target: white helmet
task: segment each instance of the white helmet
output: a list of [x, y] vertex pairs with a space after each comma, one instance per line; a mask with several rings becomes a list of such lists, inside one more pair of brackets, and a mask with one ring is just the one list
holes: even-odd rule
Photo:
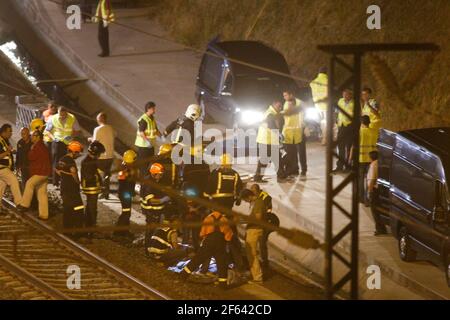
[[201, 113], [201, 108], [199, 105], [195, 104], [192, 104], [188, 106], [186, 111], [185, 116], [193, 121], [195, 121], [200, 117]]

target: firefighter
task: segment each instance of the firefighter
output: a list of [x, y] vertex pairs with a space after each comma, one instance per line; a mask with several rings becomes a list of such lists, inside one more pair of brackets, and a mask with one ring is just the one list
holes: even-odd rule
[[227, 273], [228, 266], [226, 256], [226, 248], [227, 242], [230, 242], [233, 237], [233, 232], [229, 225], [229, 221], [224, 215], [217, 211], [214, 211], [205, 218], [201, 227], [200, 236], [203, 239], [201, 247], [193, 258], [183, 269], [181, 273], [182, 278], [186, 279], [186, 278], [210, 257], [214, 257], [216, 261], [218, 272], [218, 284], [223, 288], [227, 288]]
[[[240, 195], [243, 185], [239, 173], [232, 169], [231, 164], [232, 160], [230, 154], [223, 154], [221, 157], [221, 166], [211, 172], [204, 195], [216, 203], [230, 210], [232, 209], [235, 203], [238, 205], [240, 204]], [[236, 226], [233, 222], [232, 229], [234, 235], [231, 240], [229, 248], [230, 249], [231, 257], [235, 264], [237, 272], [243, 271], [243, 261], [241, 253], [241, 247]], [[234, 217], [231, 213], [227, 213], [226, 216], [229, 221], [234, 221]]]
[[[132, 203], [133, 196], [135, 191], [135, 182], [138, 176], [138, 170], [132, 166], [137, 158], [136, 152], [132, 150], [127, 150], [123, 155], [123, 161], [121, 165], [121, 169], [118, 173], [118, 182], [119, 184], [118, 193], [122, 208], [121, 213], [116, 224], [118, 226], [129, 226], [130, 222]], [[128, 230], [114, 231], [114, 237], [126, 237], [132, 239], [134, 235]]]
[[[56, 173], [61, 179], [61, 187], [60, 191], [63, 204], [63, 228], [79, 228], [83, 227], [84, 215], [84, 207], [80, 192], [80, 184], [77, 166], [75, 161], [80, 155], [83, 150], [83, 146], [77, 141], [71, 141], [67, 147], [67, 154], [60, 159], [57, 164], [55, 169]], [[71, 234], [77, 238], [81, 235], [79, 234]]]
[[232, 169], [231, 164], [232, 160], [230, 154], [223, 154], [220, 159], [221, 162], [221, 166], [211, 172], [204, 195], [219, 204], [231, 210], [233, 207], [235, 202], [239, 202], [239, 196], [242, 189], [242, 181], [238, 172]]
[[[96, 226], [97, 218], [97, 208], [98, 196], [102, 191], [102, 179], [97, 161], [100, 155], [105, 152], [105, 146], [98, 141], [93, 141], [88, 148], [88, 153], [81, 163], [81, 189], [86, 198], [85, 219], [85, 227], [92, 227]], [[89, 236], [93, 236], [91, 232]]]
[[187, 145], [187, 141], [183, 141], [183, 132], [182, 134], [183, 129], [190, 133], [190, 140], [189, 144], [192, 148], [194, 145], [195, 136], [194, 132], [195, 122], [200, 118], [201, 112], [201, 108], [196, 104], [190, 104], [187, 108], [185, 115], [172, 122], [165, 130], [164, 135], [167, 136], [173, 132], [177, 132], [172, 136], [172, 143], [183, 143]]
[[[3, 124], [0, 128], [0, 199], [2, 198], [7, 185], [9, 186], [14, 199], [14, 202], [16, 205], [20, 203], [22, 199], [22, 195], [20, 190], [20, 186], [18, 180], [16, 176], [13, 172], [14, 167], [13, 154], [16, 152], [11, 145], [9, 141], [12, 135], [12, 126], [9, 124]], [[0, 212], [5, 214], [6, 210], [5, 212], [0, 202]]]
[[141, 204], [142, 212], [146, 217], [147, 227], [145, 235], [145, 244], [146, 252], [148, 255], [149, 242], [153, 233], [154, 229], [150, 227], [150, 224], [156, 224], [161, 222], [161, 219], [164, 214], [170, 210], [169, 205], [170, 199], [164, 191], [163, 189], [162, 178], [164, 174], [164, 166], [159, 163], [153, 163], [149, 170], [149, 174], [144, 178], [144, 182], [141, 186]]
[[178, 244], [178, 234], [177, 229], [168, 225], [177, 223], [179, 217], [177, 215], [173, 214], [166, 213], [164, 217], [163, 224], [166, 224], [168, 226], [163, 226], [156, 229], [153, 234], [149, 242], [149, 249], [148, 247], [149, 256], [154, 259], [163, 263], [167, 266], [171, 266], [179, 261], [185, 257], [186, 257], [187, 253], [186, 249]]

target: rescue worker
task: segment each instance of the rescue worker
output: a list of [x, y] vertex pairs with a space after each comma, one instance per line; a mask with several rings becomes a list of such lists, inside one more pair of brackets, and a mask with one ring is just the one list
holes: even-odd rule
[[239, 202], [239, 198], [242, 187], [242, 181], [238, 172], [232, 169], [232, 157], [228, 154], [223, 154], [220, 158], [221, 166], [211, 172], [204, 195], [220, 205], [225, 207], [231, 210], [233, 207], [235, 202]]
[[38, 129], [33, 131], [31, 136], [32, 146], [27, 155], [29, 161], [30, 177], [26, 183], [21, 203], [16, 207], [20, 211], [26, 211], [32, 204], [34, 193], [37, 197], [38, 205], [39, 218], [43, 220], [47, 220], [49, 216], [47, 190], [48, 178], [51, 173], [51, 166], [50, 157], [47, 148], [43, 142], [42, 132]]
[[159, 224], [164, 214], [170, 210], [169, 205], [170, 199], [164, 191], [163, 189], [162, 178], [164, 174], [164, 166], [159, 163], [153, 163], [149, 170], [149, 175], [143, 179], [148, 183], [143, 183], [141, 186], [141, 204], [142, 212], [146, 217], [147, 228], [145, 234], [145, 246], [146, 252], [148, 255], [149, 244], [154, 228], [150, 227], [151, 224]]
[[301, 100], [296, 98], [291, 90], [284, 90], [283, 95], [285, 102], [283, 106], [284, 124], [282, 132], [283, 136], [283, 142], [287, 155], [287, 170], [286, 175], [288, 176], [292, 175], [295, 176], [299, 174], [299, 169], [298, 162], [300, 162], [301, 168], [301, 175], [306, 177], [307, 168], [306, 147], [306, 143], [304, 135], [304, 108]]
[[316, 77], [310, 84], [313, 100], [315, 106], [319, 112], [321, 117], [321, 123], [322, 145], [326, 144], [327, 131], [326, 130], [327, 126], [326, 125], [328, 100], [328, 82], [327, 67], [321, 67]]
[[[366, 177], [371, 161], [369, 154], [373, 151], [377, 151], [377, 145], [376, 147], [378, 133], [376, 129], [370, 127], [370, 117], [367, 115], [363, 115], [361, 118], [360, 136], [359, 155], [359, 202], [369, 207], [368, 195], [365, 181]], [[350, 152], [350, 157], [352, 157], [353, 151], [353, 146], [351, 154]]]
[[[283, 167], [281, 164], [281, 152], [279, 144], [281, 130], [283, 126], [282, 123], [283, 118], [281, 117], [282, 103], [280, 100], [276, 99], [267, 109], [264, 115], [264, 119], [258, 129], [256, 140], [258, 147], [258, 162], [256, 172], [253, 178], [254, 182], [263, 182], [263, 170], [270, 162], [274, 162], [272, 157], [278, 157], [277, 170], [277, 179], [282, 180], [286, 177], [284, 173]], [[271, 153], [276, 150], [276, 155]]]
[[[63, 204], [63, 228], [79, 228], [83, 227], [84, 217], [84, 207], [80, 192], [80, 181], [79, 181], [77, 165], [75, 161], [81, 154], [83, 147], [78, 141], [70, 141], [67, 147], [67, 154], [62, 157], [58, 162], [55, 168], [56, 173], [61, 179], [61, 196]], [[79, 233], [72, 233], [73, 237], [77, 238], [82, 235]]]
[[[13, 172], [14, 168], [14, 163], [13, 154], [16, 152], [11, 145], [9, 141], [12, 135], [12, 126], [9, 124], [3, 124], [0, 128], [0, 200], [3, 196], [6, 188], [8, 185], [10, 187], [14, 202], [17, 206], [21, 201], [22, 197], [18, 180], [16, 176]], [[0, 212], [2, 213], [6, 212], [0, 202]]]
[[196, 197], [201, 198], [201, 193], [196, 185], [188, 182], [184, 182], [182, 188], [182, 193], [185, 200], [180, 210], [183, 214], [182, 221], [186, 223], [198, 223], [198, 226], [190, 226], [184, 227], [182, 232], [183, 236], [183, 244], [191, 244], [196, 252], [200, 248], [200, 240], [199, 235], [201, 222], [205, 216], [207, 209], [192, 199], [192, 198]]
[[364, 87], [361, 93], [361, 104], [362, 106], [361, 115], [368, 115], [370, 119], [371, 125], [373, 128], [378, 130], [381, 126], [381, 121], [379, 104], [378, 103], [375, 99], [371, 97], [372, 95], [372, 89], [368, 87]]
[[[272, 197], [266, 192], [262, 190], [258, 184], [253, 184], [250, 189], [257, 197], [257, 198], [263, 200], [266, 211], [266, 218], [272, 213]], [[261, 240], [260, 244], [260, 248], [261, 262], [263, 268], [267, 268], [269, 266], [268, 253], [268, 248], [267, 246], [268, 238], [271, 232], [265, 229], [264, 229]]]
[[24, 127], [20, 130], [21, 138], [17, 143], [16, 164], [16, 172], [20, 173], [21, 183], [21, 188], [22, 192], [25, 188], [25, 185], [30, 176], [29, 168], [28, 153], [30, 151], [32, 144], [31, 138], [30, 131], [27, 127]]
[[[102, 178], [99, 167], [98, 162], [97, 162], [101, 154], [105, 152], [105, 146], [98, 141], [92, 141], [88, 148], [88, 153], [81, 163], [81, 190], [86, 197], [85, 218], [85, 227], [95, 227], [97, 222], [97, 204], [99, 195], [102, 191]], [[93, 232], [88, 235], [92, 236]]]
[[[338, 130], [337, 142], [338, 148], [338, 156], [337, 167], [332, 171], [336, 172], [344, 170], [350, 170], [350, 165], [348, 161], [349, 155], [351, 149], [354, 130], [353, 125], [352, 118], [347, 117], [342, 111], [338, 110], [337, 122]], [[353, 117], [354, 107], [353, 95], [351, 89], [345, 89], [343, 92], [343, 96], [338, 102], [338, 107], [342, 110], [346, 112], [349, 116]]]
[[[247, 257], [249, 264], [253, 280], [252, 283], [263, 283], [263, 273], [260, 262], [261, 254], [261, 245], [264, 229], [260, 224], [253, 222], [247, 223], [246, 240], [245, 239]], [[254, 193], [248, 189], [244, 189], [242, 192], [242, 199], [250, 204], [251, 209], [250, 216], [253, 220], [264, 222], [266, 220], [267, 210], [263, 198]]]
[[[52, 116], [50, 121], [46, 124], [45, 133], [52, 142], [52, 160], [53, 168], [55, 168], [60, 159], [66, 154], [67, 150], [67, 146], [74, 136], [78, 135], [81, 131], [80, 127], [77, 120], [75, 116], [67, 111], [64, 107], [60, 106], [58, 109], [58, 113]], [[54, 171], [52, 184], [57, 187], [59, 186], [59, 177]]]
[[149, 256], [154, 259], [163, 263], [167, 266], [171, 266], [173, 265], [188, 255], [186, 249], [178, 244], [178, 233], [176, 228], [170, 226], [170, 224], [175, 224], [178, 220], [178, 216], [174, 214], [166, 214], [162, 223], [168, 226], [157, 228], [154, 232], [149, 242], [149, 249], [148, 247]]
[[[206, 189], [205, 196], [221, 206], [231, 210], [236, 202], [238, 206], [240, 203], [240, 195], [243, 185], [240, 175], [231, 167], [232, 157], [228, 154], [223, 154], [221, 157], [221, 166], [211, 172]], [[235, 264], [238, 273], [243, 271], [244, 269], [243, 259], [241, 253], [241, 245], [238, 236], [236, 225], [233, 223], [231, 227], [234, 235], [230, 241], [230, 245], [229, 247], [232, 259]], [[225, 216], [230, 222], [234, 222], [234, 217], [231, 213]]]
[[145, 106], [145, 112], [137, 121], [137, 125], [138, 127], [136, 136], [135, 145], [138, 149], [137, 156], [139, 163], [140, 172], [142, 177], [146, 176], [147, 170], [147, 165], [149, 158], [154, 156], [155, 152], [154, 148], [156, 144], [156, 138], [161, 135], [158, 129], [156, 121], [154, 116], [156, 109], [156, 104], [153, 102], [148, 102]]
[[[137, 169], [133, 167], [133, 165], [137, 158], [137, 154], [132, 150], [127, 150], [123, 155], [123, 160], [121, 165], [121, 169], [118, 173], [118, 181], [119, 185], [118, 189], [118, 193], [121, 204], [121, 213], [116, 224], [118, 227], [125, 226], [129, 226], [130, 222], [132, 203], [133, 196], [135, 191], [135, 182], [138, 177]], [[132, 239], [134, 235], [128, 230], [118, 230], [113, 233], [114, 237], [124, 237]]]
[[226, 245], [233, 237], [233, 232], [229, 225], [228, 219], [218, 211], [214, 211], [205, 218], [201, 227], [200, 236], [203, 240], [201, 246], [196, 254], [188, 264], [183, 269], [181, 273], [182, 278], [186, 279], [192, 272], [197, 270], [199, 266], [211, 257], [214, 257], [216, 261], [218, 272], [218, 284], [223, 288], [227, 288], [227, 280], [228, 266], [226, 256]]
[[115, 16], [112, 10], [111, 4], [110, 0], [100, 0], [98, 3], [95, 15], [92, 19], [94, 23], [98, 23], [98, 39], [102, 52], [97, 56], [102, 57], [107, 57], [110, 55], [109, 36], [109, 27], [108, 29], [109, 24], [115, 21]]
[[[201, 109], [199, 105], [195, 104], [190, 104], [187, 108], [185, 115], [169, 124], [165, 130], [164, 135], [167, 136], [173, 132], [176, 132], [172, 136], [172, 143], [184, 143], [185, 145], [189, 144], [191, 148], [194, 147], [195, 138], [195, 134], [194, 130], [195, 126], [195, 122], [200, 118], [201, 113]], [[183, 141], [183, 130], [186, 130], [190, 135], [190, 142]]]

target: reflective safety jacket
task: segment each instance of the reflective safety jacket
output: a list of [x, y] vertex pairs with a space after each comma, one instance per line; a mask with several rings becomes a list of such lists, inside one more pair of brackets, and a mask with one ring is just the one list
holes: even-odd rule
[[[229, 225], [228, 219], [220, 213], [215, 211], [204, 218], [202, 226], [200, 232], [200, 238], [204, 238], [210, 235], [219, 233], [223, 234], [225, 240], [230, 242], [233, 235], [233, 232]], [[215, 225], [220, 224], [221, 225]]]
[[[14, 155], [10, 154], [0, 159], [0, 170], [4, 168], [8, 168], [12, 170], [13, 170], [14, 165], [13, 156]], [[9, 148], [10, 146], [9, 141], [5, 140], [4, 138], [0, 136], [0, 153], [3, 153], [10, 149]]]
[[279, 114], [275, 109], [271, 104], [264, 114], [264, 119], [258, 129], [258, 133], [257, 135], [256, 142], [260, 144], [273, 145], [279, 145], [279, 133], [278, 127], [273, 123], [277, 120], [273, 119]]
[[328, 78], [327, 74], [323, 73], [319, 73], [317, 76], [310, 84], [313, 100], [315, 107], [319, 109], [320, 110], [325, 111], [327, 110], [328, 100], [327, 102], [328, 96]]
[[161, 182], [157, 182], [149, 175], [143, 179], [152, 183], [151, 185], [147, 183], [143, 183], [141, 187], [141, 208], [144, 210], [155, 210], [157, 211], [166, 209], [166, 205], [170, 199], [166, 193], [160, 188], [153, 185], [152, 184], [158, 184], [158, 186], [164, 187]]
[[173, 248], [171, 241], [174, 231], [176, 234], [176, 230], [169, 227], [161, 228], [156, 229], [149, 242], [148, 251], [156, 255], [162, 255], [166, 253]]
[[96, 195], [102, 193], [102, 178], [96, 160], [89, 155], [88, 155], [81, 161], [81, 190], [84, 194], [89, 195]]
[[100, 0], [97, 7], [95, 17], [93, 17], [93, 21], [95, 22], [99, 22], [101, 20], [108, 22], [114, 22], [115, 20], [115, 16], [112, 10], [110, 0]]
[[[338, 106], [348, 114], [348, 115], [353, 117], [354, 107], [354, 103], [353, 99], [348, 102], [346, 102], [344, 98], [341, 98], [338, 102]], [[343, 113], [339, 111], [338, 114], [337, 123], [338, 127], [342, 127], [342, 126], [346, 127], [352, 124], [352, 120]]]
[[[157, 125], [155, 120], [154, 117], [150, 118], [147, 114], [143, 114], [137, 121], [137, 125], [138, 127], [136, 135], [135, 145], [139, 147], [146, 148], [150, 148], [154, 142], [157, 136]], [[139, 126], [139, 122], [142, 120], [145, 121], [147, 125], [146, 124], [146, 128], [144, 132], [145, 136], [151, 141], [150, 145], [147, 140], [143, 139], [140, 134]]]
[[76, 119], [74, 115], [70, 113], [67, 113], [67, 117], [64, 123], [64, 125], [60, 120], [59, 114], [56, 114], [51, 117], [52, 124], [52, 128], [51, 132], [55, 140], [62, 142], [64, 142], [67, 146], [70, 142], [66, 139], [64, 138], [68, 137], [71, 137], [73, 132], [73, 126], [75, 122]]
[[[299, 108], [299, 112], [295, 112], [291, 114], [284, 115], [284, 124], [282, 132], [283, 136], [283, 143], [288, 144], [298, 144], [302, 142], [303, 136], [303, 131], [304, 113], [301, 104], [301, 100], [295, 99], [296, 103], [295, 104], [295, 108]], [[283, 112], [287, 111], [289, 107], [289, 103], [286, 101], [283, 107]]]
[[234, 170], [230, 168], [220, 167], [220, 168], [213, 170], [210, 176], [206, 190], [204, 194], [205, 197], [218, 198], [230, 197], [231, 198], [237, 198], [242, 190], [242, 181], [239, 174]]
[[376, 129], [362, 127], [360, 130], [360, 135], [359, 158], [359, 162], [362, 163], [370, 163], [371, 161], [369, 154], [372, 151], [378, 150], [376, 145], [378, 136], [378, 133]]
[[263, 191], [261, 191], [258, 197], [259, 198], [261, 198], [263, 200], [266, 207], [267, 208], [267, 212], [272, 212], [272, 198], [267, 192]]

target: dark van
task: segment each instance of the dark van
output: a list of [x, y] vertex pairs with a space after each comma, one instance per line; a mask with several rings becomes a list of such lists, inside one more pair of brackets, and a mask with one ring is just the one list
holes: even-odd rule
[[379, 169], [378, 186], [380, 194], [380, 206], [385, 214], [384, 219], [390, 226], [393, 234], [398, 240], [400, 258], [405, 261], [414, 261], [418, 252], [426, 255], [427, 259], [444, 266], [447, 283], [450, 287], [450, 226], [449, 213], [450, 195], [449, 191], [450, 167], [450, 128], [428, 128], [404, 131], [396, 133], [381, 129], [378, 143], [379, 153]]
[[[268, 69], [285, 74], [290, 74], [289, 68], [282, 54], [260, 42], [254, 41], [228, 41], [218, 42], [216, 38], [209, 43], [200, 66], [196, 86], [196, 98], [203, 112], [218, 122], [224, 124], [229, 128], [241, 128], [256, 127], [263, 118], [263, 113], [272, 102], [275, 97], [282, 98], [282, 91], [287, 88], [293, 90], [297, 97], [305, 101], [311, 97], [311, 93], [306, 89], [299, 89], [294, 80], [291, 78], [265, 71], [264, 69]], [[263, 70], [245, 65], [245, 63], [260, 66]], [[244, 64], [238, 63], [236, 61], [244, 62]]]

